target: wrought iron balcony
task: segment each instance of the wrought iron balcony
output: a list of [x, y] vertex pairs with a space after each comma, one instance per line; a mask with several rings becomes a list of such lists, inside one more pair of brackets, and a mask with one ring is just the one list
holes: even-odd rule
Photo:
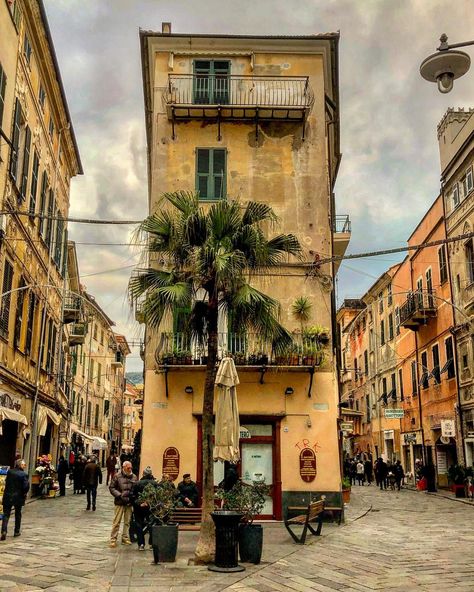
[[81, 309], [82, 306], [80, 297], [68, 292], [66, 293], [64, 298], [63, 315], [63, 320], [65, 324], [77, 321], [80, 319]]
[[313, 106], [314, 96], [308, 77], [235, 75], [203, 74], [169, 74], [168, 86], [164, 94], [164, 99], [167, 109], [168, 117], [173, 120], [193, 119], [258, 120], [304, 121]]
[[75, 323], [71, 325], [70, 332], [68, 338], [70, 346], [82, 344], [85, 342], [85, 337], [87, 333], [87, 323]]
[[432, 291], [418, 291], [409, 294], [407, 299], [400, 308], [400, 325], [404, 327], [415, 331], [419, 329], [420, 326], [426, 324], [430, 318], [435, 317], [437, 313], [437, 309], [435, 291], [431, 290]]
[[[320, 366], [324, 361], [324, 353], [314, 339], [306, 338], [301, 335], [294, 335], [293, 343], [285, 352], [277, 354], [272, 350], [271, 343], [265, 341], [260, 334], [248, 333], [231, 333], [223, 332], [218, 334], [218, 359], [230, 354], [238, 366], [265, 366], [269, 365], [286, 366]], [[207, 348], [201, 346], [186, 333], [162, 333], [155, 355], [156, 360], [159, 365], [207, 365]]]
[[333, 232], [338, 233], [346, 234], [351, 233], [351, 223], [350, 219], [348, 215], [336, 215], [333, 226]]

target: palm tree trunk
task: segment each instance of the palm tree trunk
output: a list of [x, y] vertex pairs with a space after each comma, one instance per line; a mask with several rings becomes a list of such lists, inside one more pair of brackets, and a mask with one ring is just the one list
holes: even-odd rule
[[203, 494], [202, 503], [202, 520], [200, 534], [195, 553], [195, 563], [209, 563], [213, 561], [215, 556], [215, 530], [213, 521], [210, 514], [214, 509], [213, 446], [212, 438], [213, 434], [214, 406], [214, 386], [216, 374], [216, 365], [218, 350], [218, 304], [217, 297], [213, 296], [213, 290], [210, 290], [210, 295], [208, 307], [208, 357], [204, 390], [202, 422], [202, 473], [203, 477], [202, 490]]

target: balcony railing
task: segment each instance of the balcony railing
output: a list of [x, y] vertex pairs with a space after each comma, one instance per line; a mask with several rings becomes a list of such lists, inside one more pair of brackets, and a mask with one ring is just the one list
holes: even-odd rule
[[168, 117], [175, 119], [183, 119], [215, 117], [219, 116], [223, 119], [257, 119], [304, 120], [314, 103], [314, 96], [308, 77], [233, 75], [179, 74], [170, 74], [167, 88], [164, 94], [164, 100], [168, 109]]
[[68, 339], [69, 341], [69, 345], [74, 345], [83, 344], [85, 341], [85, 337], [87, 333], [87, 323], [73, 323], [71, 327]]
[[65, 324], [79, 320], [81, 311], [81, 298], [70, 293], [66, 293], [64, 300], [64, 304], [63, 308], [64, 312], [63, 316]]
[[407, 299], [400, 308], [400, 326], [414, 330], [418, 330], [421, 324], [426, 324], [429, 318], [436, 316], [437, 312], [436, 298], [435, 291], [431, 290], [432, 291], [418, 291], [409, 294]]
[[462, 303], [467, 312], [470, 313], [474, 308], [474, 282], [473, 282], [466, 286], [462, 290]]
[[333, 232], [346, 234], [347, 233], [351, 233], [351, 222], [348, 215], [336, 215], [333, 226]]
[[[291, 346], [283, 353], [275, 353], [272, 349], [271, 343], [266, 342], [259, 334], [250, 333], [242, 334], [222, 332], [218, 334], [218, 359], [230, 354], [237, 365], [250, 366], [276, 365], [281, 366], [320, 366], [324, 361], [324, 351], [321, 351], [321, 345], [317, 344], [314, 339], [305, 338], [300, 335], [295, 335]], [[161, 365], [207, 365], [207, 348], [200, 345], [186, 334], [182, 333], [161, 333], [160, 340], [155, 356], [157, 363]]]

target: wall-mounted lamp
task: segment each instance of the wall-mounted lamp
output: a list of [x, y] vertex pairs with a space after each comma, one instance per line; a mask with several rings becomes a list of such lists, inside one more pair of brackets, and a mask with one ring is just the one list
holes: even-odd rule
[[287, 387], [285, 391], [285, 395], [292, 395], [294, 393], [294, 389], [291, 387]]
[[312, 418], [308, 417], [306, 423], [307, 427], [310, 428], [312, 427], [312, 424], [311, 419]]
[[185, 389], [185, 393], [189, 394], [193, 394], [194, 390], [193, 392], [193, 387], [191, 386], [186, 386]]

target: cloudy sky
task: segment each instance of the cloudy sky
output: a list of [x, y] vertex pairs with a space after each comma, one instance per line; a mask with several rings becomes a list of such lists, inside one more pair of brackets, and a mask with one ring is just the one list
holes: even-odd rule
[[[337, 213], [348, 213], [352, 221], [352, 237], [349, 253], [401, 246], [439, 192], [439, 166], [436, 127], [447, 107], [474, 107], [474, 71], [455, 83], [453, 92], [442, 96], [434, 86], [423, 81], [418, 74], [419, 63], [438, 46], [440, 33], [446, 32], [451, 43], [474, 39], [474, 0], [263, 0], [44, 0], [85, 172], [73, 181], [71, 196], [71, 215], [119, 219], [140, 219], [147, 214], [145, 132], [138, 29], [161, 30], [161, 21], [171, 21], [174, 33], [201, 33], [300, 35], [340, 30], [341, 137], [343, 157], [336, 188]], [[128, 243], [131, 229], [120, 226], [106, 228], [72, 224], [69, 236], [76, 241], [82, 281], [129, 340], [138, 339], [141, 331], [130, 315], [126, 299], [127, 277], [140, 254], [124, 245], [96, 245], [80, 243]], [[350, 261], [341, 266], [338, 283], [338, 299], [360, 296], [384, 269], [400, 259], [385, 257]], [[136, 347], [127, 365], [129, 370], [142, 370]], [[474, 48], [468, 50], [474, 58]]]

